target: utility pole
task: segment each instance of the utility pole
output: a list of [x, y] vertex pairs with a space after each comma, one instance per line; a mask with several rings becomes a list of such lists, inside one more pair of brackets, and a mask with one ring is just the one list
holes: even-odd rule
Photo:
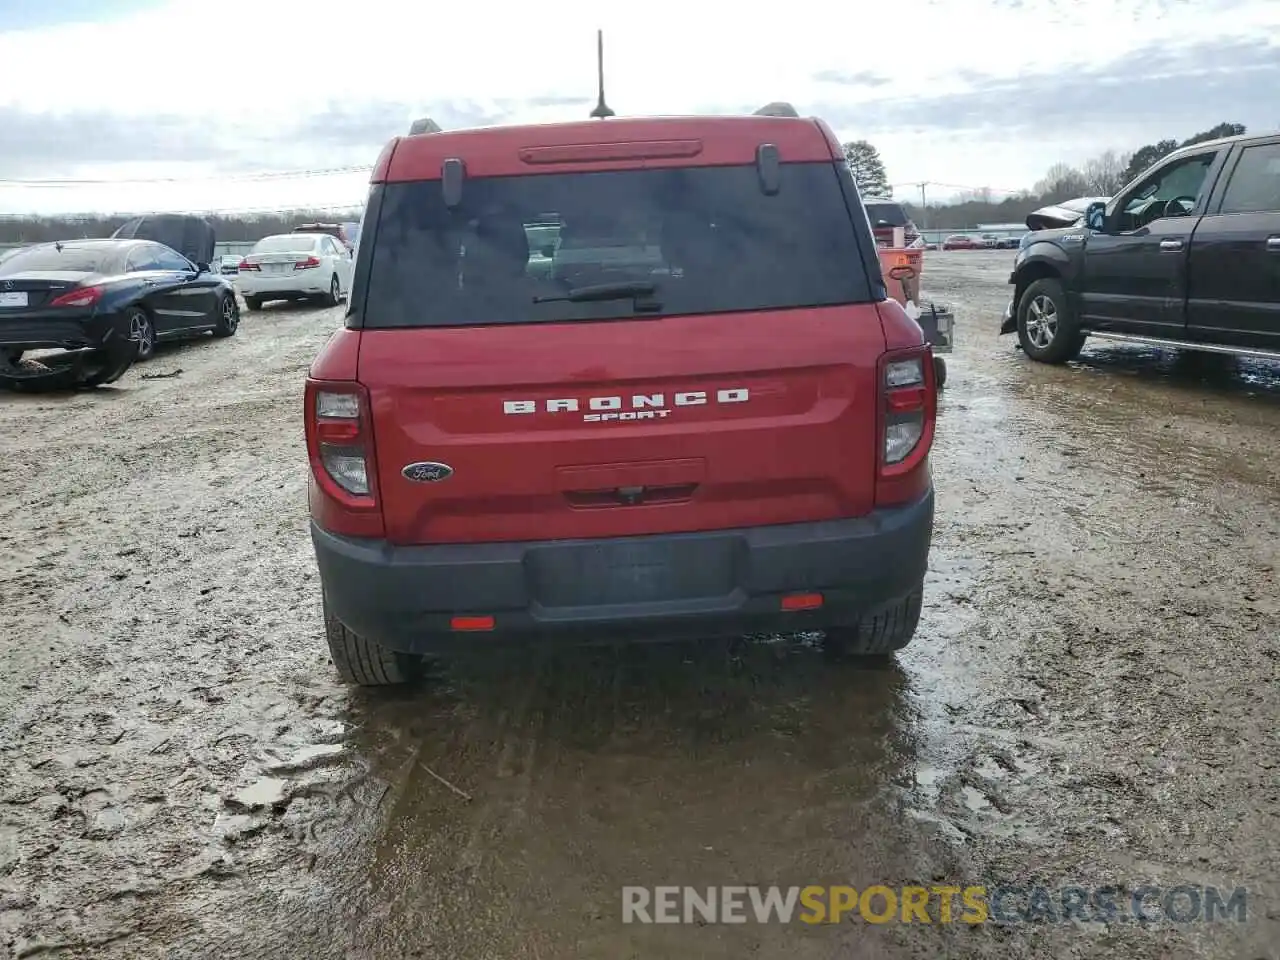
[[[921, 213], [922, 221], [927, 220], [927, 209], [926, 192], [927, 182], [920, 182], [918, 185], [920, 191], [921, 203]], [[926, 228], [926, 223], [922, 222], [921, 229]]]

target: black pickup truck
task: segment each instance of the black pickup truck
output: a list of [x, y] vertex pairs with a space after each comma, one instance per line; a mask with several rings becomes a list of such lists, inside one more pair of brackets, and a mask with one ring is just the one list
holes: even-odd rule
[[1022, 349], [1037, 362], [1063, 363], [1076, 357], [1089, 336], [1156, 346], [1280, 359], [1280, 133], [1231, 137], [1184, 147], [1162, 159], [1105, 202], [1090, 203], [1079, 223], [1060, 229], [1034, 231], [1022, 240], [1010, 279], [1015, 291], [1002, 320], [1000, 334], [1017, 333]]

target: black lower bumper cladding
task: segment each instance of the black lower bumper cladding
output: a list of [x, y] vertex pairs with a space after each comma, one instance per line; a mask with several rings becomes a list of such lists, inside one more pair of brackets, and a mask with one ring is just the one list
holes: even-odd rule
[[[57, 352], [46, 352], [52, 345], [46, 340], [29, 339], [29, 324], [25, 331], [6, 330], [0, 322], [0, 387], [21, 391], [40, 392], [84, 389], [112, 383], [120, 378], [136, 360], [138, 348], [121, 321], [113, 321], [106, 324], [94, 323], [92, 331], [87, 324], [82, 336], [57, 348]], [[32, 355], [32, 351], [40, 351], [40, 355]]]

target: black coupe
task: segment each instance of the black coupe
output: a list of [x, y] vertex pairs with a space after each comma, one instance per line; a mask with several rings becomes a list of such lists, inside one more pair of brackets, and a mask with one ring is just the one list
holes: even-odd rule
[[[94, 239], [41, 244], [14, 252], [0, 263], [0, 383], [8, 385], [95, 386], [116, 381], [135, 360], [149, 359], [159, 341], [187, 338], [208, 332], [220, 338], [234, 335], [239, 324], [239, 310], [233, 285], [206, 263], [194, 263], [168, 246], [144, 239]], [[25, 352], [59, 347], [63, 352], [23, 360]]]

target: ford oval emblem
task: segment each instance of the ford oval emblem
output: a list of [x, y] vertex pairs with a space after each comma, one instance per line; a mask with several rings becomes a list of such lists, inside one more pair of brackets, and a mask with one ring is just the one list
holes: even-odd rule
[[417, 462], [405, 466], [402, 470], [402, 475], [410, 481], [431, 483], [443, 481], [453, 475], [453, 468], [446, 464], [437, 462]]

